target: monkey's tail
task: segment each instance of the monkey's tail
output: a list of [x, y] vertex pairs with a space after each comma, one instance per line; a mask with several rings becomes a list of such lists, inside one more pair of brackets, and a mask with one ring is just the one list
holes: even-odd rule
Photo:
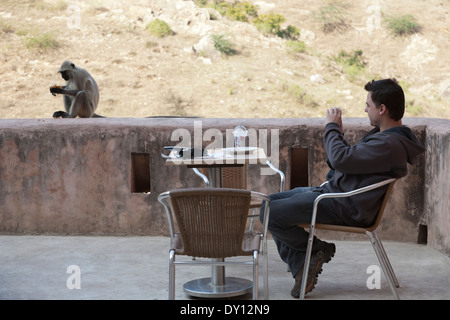
[[99, 115], [95, 113], [92, 115], [92, 118], [105, 118], [107, 117]]

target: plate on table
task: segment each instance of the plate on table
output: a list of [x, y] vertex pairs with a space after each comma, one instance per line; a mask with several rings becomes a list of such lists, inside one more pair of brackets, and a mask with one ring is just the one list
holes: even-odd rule
[[241, 147], [239, 148], [226, 148], [224, 149], [227, 154], [248, 155], [246, 154], [254, 153], [260, 148], [254, 147]]

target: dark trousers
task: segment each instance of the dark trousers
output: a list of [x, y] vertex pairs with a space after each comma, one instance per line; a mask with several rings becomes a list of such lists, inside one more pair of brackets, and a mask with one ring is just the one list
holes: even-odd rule
[[[270, 195], [270, 213], [269, 217], [268, 228], [276, 244], [280, 257], [289, 267], [294, 278], [304, 263], [309, 233], [302, 228], [296, 226], [301, 223], [310, 223], [312, 215], [314, 201], [321, 193], [314, 187], [300, 187], [284, 192], [276, 193]], [[317, 223], [340, 224], [344, 222], [332, 212], [332, 206], [329, 199], [323, 199], [319, 203], [316, 219]], [[324, 242], [315, 237], [313, 243], [312, 252], [323, 250]]]

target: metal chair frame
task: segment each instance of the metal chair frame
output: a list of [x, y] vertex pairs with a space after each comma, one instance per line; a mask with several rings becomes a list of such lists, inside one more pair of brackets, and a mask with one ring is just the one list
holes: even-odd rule
[[[400, 299], [395, 288], [399, 287], [399, 283], [382, 244], [375, 231], [379, 224], [393, 187], [397, 179], [392, 178], [387, 180], [351, 191], [342, 193], [332, 193], [322, 194], [315, 199], [311, 223], [300, 224], [297, 226], [304, 228], [309, 228], [309, 234], [308, 243], [303, 271], [303, 279], [307, 279], [307, 277], [311, 255], [314, 236], [316, 229], [355, 233], [366, 234], [369, 238], [382, 268], [395, 299]], [[348, 197], [375, 189], [383, 186], [389, 184], [389, 185], [384, 197], [382, 204], [373, 225], [367, 228], [324, 224], [316, 223], [316, 219], [318, 204], [322, 199], [329, 198], [333, 198]], [[300, 299], [305, 299], [305, 294], [307, 281], [302, 281], [300, 293]]]
[[[282, 171], [278, 169], [268, 160], [266, 160], [266, 164], [274, 171], [280, 176], [280, 192], [283, 192], [284, 190], [285, 179], [285, 175]], [[209, 187], [212, 185], [211, 184], [207, 176], [197, 168], [192, 168], [196, 175], [200, 177], [203, 181], [205, 185], [205, 187]], [[240, 183], [239, 185], [233, 186], [233, 188], [241, 188], [245, 189], [246, 187], [246, 183], [244, 184]]]
[[[168, 298], [172, 301], [175, 297], [175, 265], [208, 265], [215, 266], [238, 265], [253, 265], [253, 285], [252, 292], [254, 301], [258, 299], [258, 278], [259, 256], [262, 255], [263, 261], [264, 295], [264, 299], [269, 299], [268, 288], [268, 265], [267, 242], [267, 232], [270, 208], [270, 201], [267, 195], [257, 192], [247, 190], [226, 188], [193, 188], [189, 189], [180, 189], [176, 191], [191, 192], [197, 194], [201, 193], [206, 195], [226, 192], [231, 196], [234, 194], [249, 194], [248, 206], [251, 200], [256, 199], [261, 202], [261, 208], [264, 207], [264, 219], [261, 230], [258, 234], [260, 238], [259, 246], [259, 250], [255, 250], [247, 255], [252, 255], [252, 261], [243, 261], [218, 259], [202, 260], [196, 259], [175, 261], [176, 254], [187, 255], [184, 253], [176, 253], [174, 246], [174, 241], [177, 241], [176, 237], [177, 231], [175, 227], [177, 223], [171, 199], [171, 191], [161, 193], [158, 197], [159, 202], [164, 205], [168, 220], [170, 235], [170, 243], [171, 249], [169, 253], [169, 291]], [[245, 207], [242, 214], [247, 216], [248, 211]], [[220, 257], [220, 253], [217, 253], [219, 258], [227, 258], [225, 257]], [[211, 205], [210, 201], [207, 205]]]

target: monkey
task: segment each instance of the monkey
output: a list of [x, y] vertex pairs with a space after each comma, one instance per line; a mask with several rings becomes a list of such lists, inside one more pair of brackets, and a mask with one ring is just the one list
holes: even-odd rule
[[99, 100], [99, 89], [97, 84], [93, 77], [89, 74], [87, 70], [77, 66], [69, 60], [65, 60], [58, 71], [66, 82], [66, 86], [59, 86], [55, 85], [50, 87], [50, 91], [53, 96], [57, 94], [62, 94], [64, 105], [66, 111], [55, 111], [52, 118], [74, 118], [78, 116], [82, 118], [99, 117], [103, 117], [95, 113]]

